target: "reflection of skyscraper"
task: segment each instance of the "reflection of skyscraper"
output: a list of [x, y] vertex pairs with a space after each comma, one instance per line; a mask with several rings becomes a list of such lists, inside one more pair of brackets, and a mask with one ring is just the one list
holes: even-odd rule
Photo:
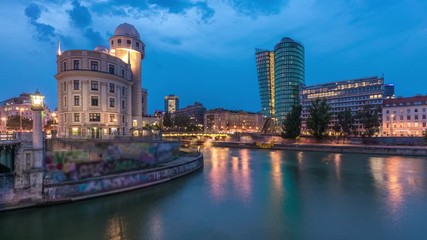
[[173, 113], [174, 112], [179, 109], [179, 97], [171, 94], [169, 95], [164, 97], [165, 103], [165, 112]]
[[275, 117], [280, 121], [282, 121], [287, 113], [292, 109], [292, 106], [299, 104], [299, 87], [304, 84], [304, 49], [303, 45], [287, 37], [285, 37], [275, 46], [274, 51], [262, 50], [256, 50], [257, 68], [260, 92], [262, 112], [266, 117]]

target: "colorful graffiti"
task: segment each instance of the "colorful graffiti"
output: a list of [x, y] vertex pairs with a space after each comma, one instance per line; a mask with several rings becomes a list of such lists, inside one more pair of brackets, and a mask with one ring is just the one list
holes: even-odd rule
[[124, 190], [135, 187], [142, 187], [168, 180], [193, 171], [199, 168], [203, 165], [203, 158], [200, 156], [194, 160], [180, 165], [161, 168], [154, 171], [152, 170], [142, 170], [138, 172], [118, 174], [118, 175], [99, 177], [101, 178], [83, 180], [78, 182], [71, 182], [68, 184], [50, 184], [45, 186], [44, 191], [44, 198], [48, 201], [60, 201], [70, 199], [70, 198], [89, 197], [94, 194], [98, 194], [102, 193], [107, 194], [110, 192], [117, 190]]
[[[48, 172], [56, 172], [50, 177], [51, 182], [64, 181], [73, 181], [102, 176], [110, 174], [123, 172], [145, 168], [176, 159], [179, 154], [179, 144], [175, 142], [157, 142], [149, 143], [127, 142], [114, 143], [110, 142], [101, 142], [85, 146], [85, 149], [75, 150], [67, 150], [67, 146], [62, 147], [58, 147], [52, 151], [46, 153], [45, 162]], [[63, 176], [61, 177], [58, 171], [62, 172]]]

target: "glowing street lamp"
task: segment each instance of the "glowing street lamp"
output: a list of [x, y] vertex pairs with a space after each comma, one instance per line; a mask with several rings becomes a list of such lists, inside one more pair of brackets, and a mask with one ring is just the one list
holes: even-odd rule
[[44, 96], [42, 96], [38, 90], [33, 94], [31, 96], [31, 110], [34, 111], [40, 111], [40, 112], [44, 110]]

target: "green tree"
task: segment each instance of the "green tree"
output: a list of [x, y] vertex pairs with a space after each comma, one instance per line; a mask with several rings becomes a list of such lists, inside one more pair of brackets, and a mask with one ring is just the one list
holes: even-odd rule
[[282, 124], [283, 130], [284, 130], [281, 134], [283, 138], [285, 138], [296, 139], [299, 135], [300, 137], [301, 127], [301, 112], [302, 108], [301, 105], [295, 105], [297, 106], [293, 106], [291, 111], [286, 114], [286, 117]]
[[25, 130], [32, 130], [32, 126], [33, 122], [31, 119], [23, 117], [19, 115], [12, 115], [14, 116], [9, 116], [6, 123], [6, 126], [8, 130], [14, 130], [19, 131], [21, 128], [21, 123], [22, 125], [22, 129]]
[[163, 126], [167, 128], [169, 128], [173, 127], [173, 124], [171, 116], [169, 112], [166, 112], [163, 118]]
[[379, 132], [380, 123], [380, 119], [379, 116], [380, 110], [377, 108], [375, 108], [371, 105], [364, 105], [362, 109], [357, 115], [358, 120], [359, 120], [363, 127], [365, 131], [365, 135], [369, 137], [371, 137], [375, 134]]
[[345, 136], [346, 136], [350, 135], [353, 131], [354, 127], [354, 118], [349, 108], [348, 108], [343, 111], [337, 113], [337, 120], [336, 125], [339, 125], [340, 129], [340, 133], [341, 133]]
[[326, 99], [317, 99], [313, 101], [312, 101], [311, 105], [308, 107], [309, 115], [306, 121], [307, 128], [316, 139], [319, 140], [323, 139], [326, 135], [327, 129], [328, 129], [328, 125], [332, 116], [332, 112], [330, 112], [330, 106], [327, 104]]

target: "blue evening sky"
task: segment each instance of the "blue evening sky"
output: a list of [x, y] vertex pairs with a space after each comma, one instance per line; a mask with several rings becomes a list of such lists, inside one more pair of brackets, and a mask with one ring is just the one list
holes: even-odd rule
[[30, 1], [26, 0], [1, 0], [0, 5], [0, 21], [2, 25], [0, 50], [1, 54], [0, 63], [1, 77], [0, 100], [15, 96], [22, 92], [34, 92], [37, 88], [45, 95], [48, 106], [52, 108], [56, 107], [56, 49], [59, 38], [63, 50], [78, 49], [94, 49], [98, 44], [108, 45], [108, 40], [118, 24], [125, 22], [132, 24], [137, 28], [146, 47], [146, 56], [143, 62], [143, 86], [149, 90], [149, 112], [163, 108], [163, 96], [170, 94], [179, 95], [181, 108], [198, 100], [209, 109], [219, 107], [256, 111], [260, 108], [254, 49], [259, 48], [272, 49], [281, 38], [287, 36], [304, 43], [305, 51], [306, 85], [384, 74], [386, 83], [395, 83], [397, 95], [408, 96], [427, 93], [427, 1], [423, 0], [289, 0], [285, 1], [271, 0], [188, 0], [95, 0], [91, 1], [49, 0]]

